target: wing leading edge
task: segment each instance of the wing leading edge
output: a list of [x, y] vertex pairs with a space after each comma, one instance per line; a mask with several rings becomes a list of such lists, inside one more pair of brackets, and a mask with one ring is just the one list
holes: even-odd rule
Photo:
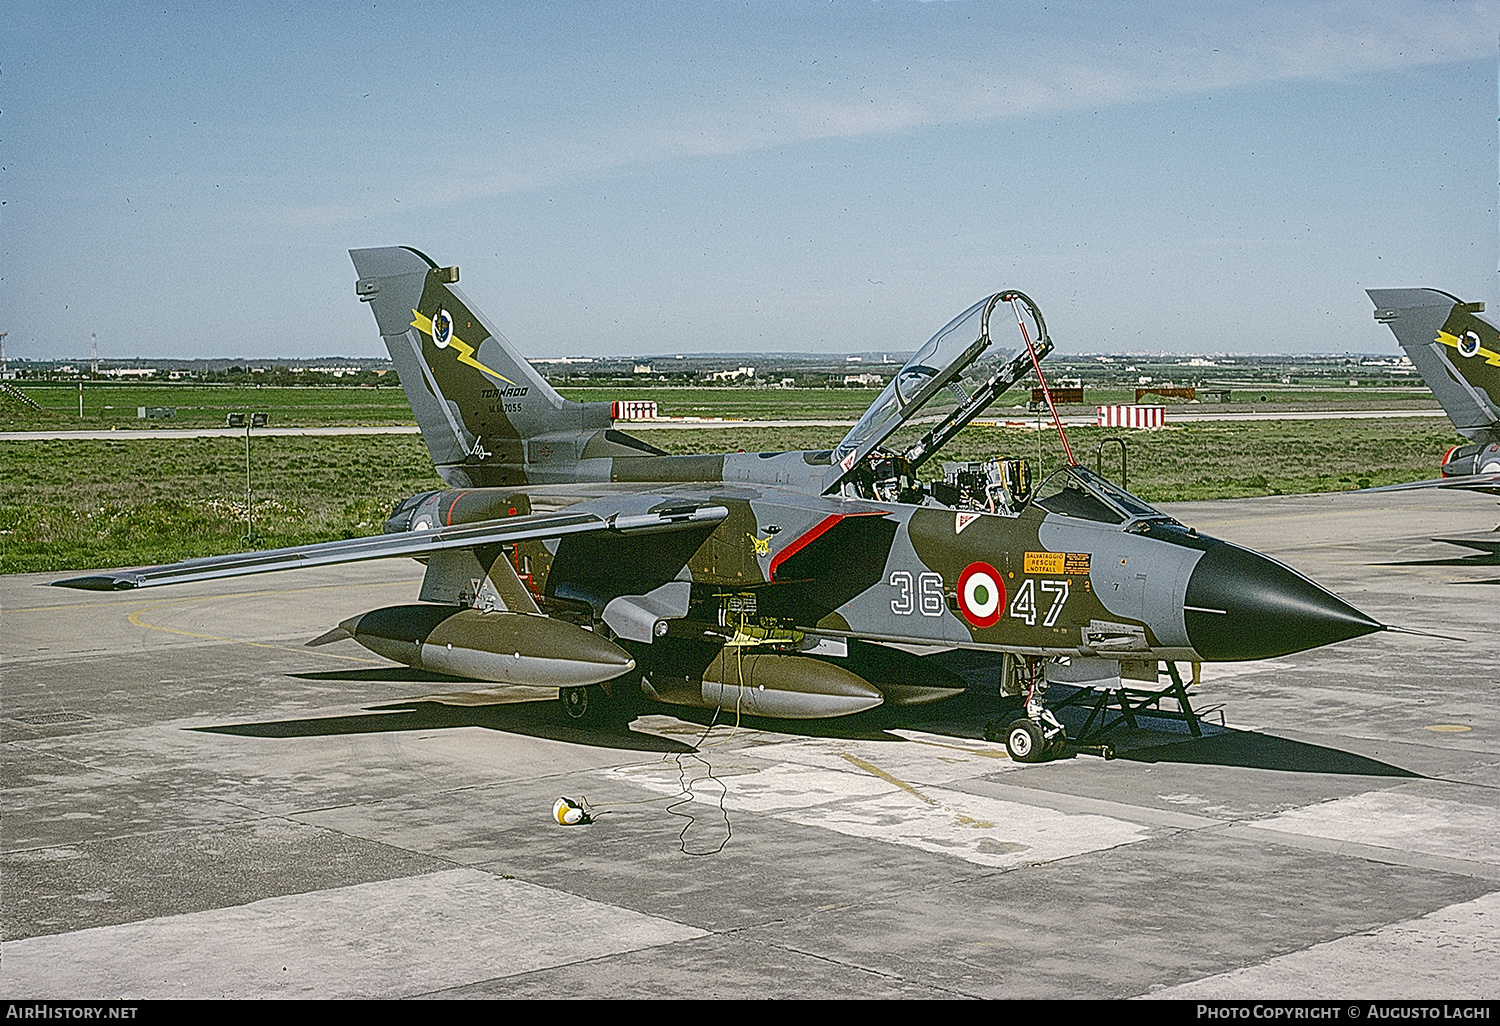
[[418, 556], [443, 551], [599, 532], [630, 534], [684, 530], [717, 523], [729, 516], [726, 506], [679, 503], [641, 512], [560, 511], [397, 534], [372, 536], [270, 550], [189, 560], [173, 564], [79, 577], [53, 582], [53, 586], [102, 591], [126, 590], [401, 556]]

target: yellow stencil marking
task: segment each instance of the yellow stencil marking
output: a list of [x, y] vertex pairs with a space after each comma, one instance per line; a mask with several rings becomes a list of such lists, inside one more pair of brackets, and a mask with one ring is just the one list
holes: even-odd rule
[[[456, 350], [458, 361], [473, 367], [494, 378], [515, 387], [515, 382], [482, 364], [473, 357], [474, 348], [454, 335], [450, 339], [448, 346]], [[414, 320], [411, 325], [430, 337], [433, 335], [432, 320], [413, 309]]]
[[865, 761], [847, 753], [840, 753], [843, 758], [864, 771], [901, 789], [929, 805], [936, 806], [940, 805], [937, 801], [923, 794], [911, 785]]
[[1066, 557], [1062, 553], [1040, 552], [1033, 552], [1027, 551], [1024, 556], [1024, 572], [1028, 574], [1059, 574], [1063, 572]]
[[1090, 554], [1081, 553], [1025, 552], [1023, 568], [1026, 574], [1089, 574]]

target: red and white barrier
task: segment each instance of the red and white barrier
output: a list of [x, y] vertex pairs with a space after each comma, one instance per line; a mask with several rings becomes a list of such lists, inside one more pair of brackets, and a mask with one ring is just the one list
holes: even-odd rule
[[1163, 427], [1165, 407], [1160, 405], [1114, 405], [1096, 407], [1096, 426], [1107, 427], [1153, 429]]
[[657, 419], [657, 403], [653, 401], [613, 401], [611, 415], [614, 420], [646, 420]]

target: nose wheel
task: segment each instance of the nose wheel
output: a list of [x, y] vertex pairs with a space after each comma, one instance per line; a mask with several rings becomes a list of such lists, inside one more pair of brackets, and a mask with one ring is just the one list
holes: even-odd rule
[[1021, 762], [1040, 762], [1046, 747], [1046, 743], [1039, 726], [1029, 719], [1020, 719], [1011, 723], [1007, 729], [1005, 737], [1006, 748], [1012, 759]]
[[1014, 721], [1006, 728], [1005, 741], [1008, 754], [1016, 761], [1026, 763], [1036, 763], [1060, 756], [1064, 753], [1067, 742], [1066, 730], [1059, 724], [1050, 724], [1041, 719], [1022, 718]]
[[[1025, 715], [1010, 721], [1005, 728], [1003, 736], [1008, 753], [1013, 760], [1025, 763], [1037, 763], [1061, 756], [1065, 753], [1068, 740], [1065, 728], [1046, 707], [1043, 697], [1046, 685], [1040, 660], [1029, 656], [1022, 672], [1026, 687]], [[997, 740], [993, 724], [985, 730], [986, 740]]]

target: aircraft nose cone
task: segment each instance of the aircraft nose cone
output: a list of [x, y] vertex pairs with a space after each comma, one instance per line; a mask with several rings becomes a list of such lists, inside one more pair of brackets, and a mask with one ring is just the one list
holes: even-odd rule
[[1383, 630], [1384, 626], [1298, 573], [1258, 553], [1228, 543], [1218, 542], [1207, 547], [1189, 579], [1185, 601], [1185, 621], [1191, 646], [1207, 661], [1232, 661], [1268, 658], [1322, 646]]

